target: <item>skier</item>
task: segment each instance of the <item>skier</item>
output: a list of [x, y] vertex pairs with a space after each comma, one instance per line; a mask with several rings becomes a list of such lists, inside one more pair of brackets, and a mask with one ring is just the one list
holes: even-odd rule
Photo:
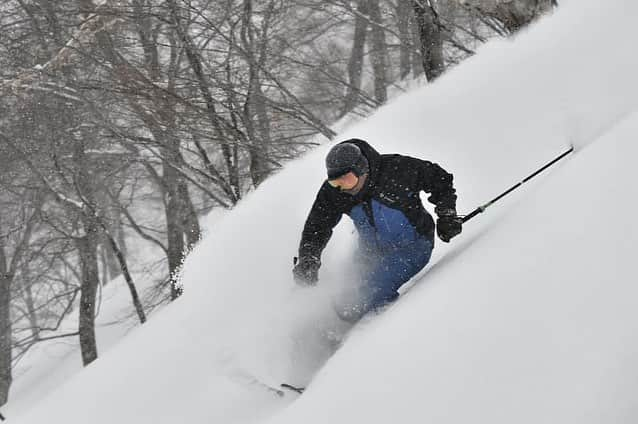
[[356, 258], [358, 280], [353, 292], [337, 301], [334, 309], [342, 320], [353, 323], [372, 310], [377, 310], [399, 297], [397, 290], [429, 262], [434, 245], [434, 221], [421, 202], [419, 195], [421, 191], [430, 193], [429, 202], [433, 203], [438, 217], [436, 226], [437, 234], [442, 241], [448, 242], [462, 231], [462, 221], [456, 212], [456, 196], [453, 184], [453, 175], [431, 162], [397, 154], [380, 154], [364, 140], [350, 139], [334, 146], [326, 156], [327, 179], [321, 186], [304, 226], [298, 256], [293, 272], [296, 284], [314, 286], [318, 280], [321, 254], [343, 214], [347, 214], [353, 221], [359, 235], [359, 247]]

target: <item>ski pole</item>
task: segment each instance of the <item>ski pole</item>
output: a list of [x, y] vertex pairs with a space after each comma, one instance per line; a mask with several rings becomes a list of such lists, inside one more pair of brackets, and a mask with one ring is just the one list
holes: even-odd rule
[[499, 200], [518, 188], [539, 174], [559, 161], [574, 151], [574, 147], [572, 145], [569, 150], [565, 152], [538, 170], [520, 182], [490, 201], [484, 205], [480, 206], [473, 211], [469, 214], [461, 217], [463, 224], [483, 212], [489, 207], [495, 203]]

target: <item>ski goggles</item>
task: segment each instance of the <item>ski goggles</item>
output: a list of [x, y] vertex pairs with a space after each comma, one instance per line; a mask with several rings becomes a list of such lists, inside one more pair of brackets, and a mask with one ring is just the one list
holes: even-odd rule
[[349, 172], [337, 178], [327, 180], [329, 185], [336, 189], [343, 190], [350, 190], [354, 188], [359, 182], [359, 178], [353, 172]]

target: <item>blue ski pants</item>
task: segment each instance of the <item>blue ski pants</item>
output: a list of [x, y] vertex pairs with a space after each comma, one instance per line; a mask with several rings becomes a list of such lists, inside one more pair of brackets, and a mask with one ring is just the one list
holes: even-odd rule
[[358, 270], [359, 280], [357, 285], [335, 304], [335, 309], [342, 321], [355, 322], [362, 318], [369, 311], [378, 309], [392, 302], [398, 298], [398, 289], [426, 266], [430, 259], [434, 245], [433, 239], [419, 237], [415, 242], [383, 253], [362, 258], [363, 265]]

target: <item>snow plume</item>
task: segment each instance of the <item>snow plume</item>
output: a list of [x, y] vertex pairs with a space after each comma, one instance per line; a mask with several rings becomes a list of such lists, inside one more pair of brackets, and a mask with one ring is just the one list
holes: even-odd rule
[[[579, 27], [588, 27], [587, 31], [567, 27], [560, 33], [555, 34], [564, 46], [560, 50], [540, 51], [537, 59], [549, 62], [541, 71], [546, 75], [552, 93], [556, 93], [558, 101], [556, 113], [563, 125], [561, 133], [577, 148], [582, 148], [598, 139], [610, 129], [619, 123], [638, 107], [638, 85], [629, 83], [638, 75], [638, 56], [628, 51], [623, 40], [636, 40], [635, 19], [638, 14], [638, 3], [630, 1], [606, 1], [603, 8], [597, 5], [575, 4], [570, 10], [576, 13], [576, 9], [582, 9]], [[613, 25], [591, 25], [593, 13], [599, 22], [613, 22]], [[562, 78], [557, 77], [556, 69], [571, 71]], [[557, 55], [561, 50], [570, 54]], [[574, 36], [572, 32], [577, 32], [579, 36]], [[550, 102], [555, 102], [554, 94]]]
[[[242, 318], [223, 322], [229, 326], [227, 333], [215, 332], [215, 340], [219, 345], [219, 363], [231, 376], [242, 377], [253, 377], [259, 381], [274, 387], [284, 382], [303, 386], [307, 385], [314, 374], [330, 356], [345, 333], [346, 328], [340, 322], [332, 310], [332, 297], [325, 289], [313, 290], [293, 290], [286, 296], [281, 297], [271, 296], [261, 297], [258, 305], [252, 304], [253, 310]], [[219, 334], [225, 334], [229, 337], [219, 338]]]
[[[346, 330], [331, 307], [336, 292], [343, 282], [343, 275], [331, 274], [336, 269], [342, 270], [349, 258], [354, 237], [347, 225], [341, 231], [337, 231], [332, 242], [340, 246], [323, 259], [328, 265], [321, 268], [321, 283], [313, 289], [295, 286], [291, 272], [304, 218], [288, 223], [289, 216], [281, 209], [299, 209], [299, 215], [303, 216], [311, 205], [324, 171], [319, 167], [314, 178], [309, 178], [307, 190], [289, 195], [281, 190], [260, 190], [219, 221], [190, 256], [185, 264], [183, 278], [185, 296], [191, 306], [207, 311], [209, 319], [199, 324], [204, 343], [210, 343], [209, 350], [217, 352], [216, 360], [233, 375], [255, 377], [268, 384], [277, 385], [285, 379], [293, 384], [305, 385], [312, 375], [329, 356], [332, 348]], [[259, 204], [261, 210], [272, 210], [267, 221], [255, 220], [254, 204]], [[264, 185], [278, 185], [289, 180], [289, 171], [285, 170]]]

